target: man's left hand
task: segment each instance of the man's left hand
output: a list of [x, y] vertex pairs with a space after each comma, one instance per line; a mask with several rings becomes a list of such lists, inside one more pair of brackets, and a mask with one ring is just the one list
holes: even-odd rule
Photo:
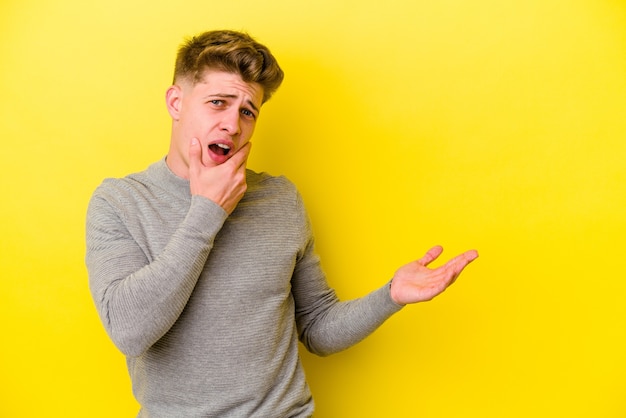
[[477, 251], [473, 250], [468, 251], [455, 257], [440, 267], [433, 269], [426, 267], [432, 262], [439, 257], [443, 250], [442, 246], [437, 246], [432, 248], [420, 259], [403, 266], [397, 270], [393, 278], [390, 291], [392, 299], [397, 303], [401, 305], [426, 301], [430, 300], [441, 293], [454, 282], [466, 266], [478, 257]]

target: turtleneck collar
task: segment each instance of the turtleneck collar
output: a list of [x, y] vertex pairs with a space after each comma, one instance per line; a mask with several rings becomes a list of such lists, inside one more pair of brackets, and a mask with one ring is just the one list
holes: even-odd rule
[[[189, 180], [180, 177], [173, 173], [167, 165], [165, 157], [149, 166], [146, 171], [149, 179], [154, 182], [154, 184], [168, 193], [173, 195], [180, 199], [191, 200], [190, 184]], [[249, 169], [246, 169], [246, 180], [248, 185], [248, 189], [250, 189], [263, 179], [264, 177]]]
[[191, 199], [190, 186], [189, 180], [180, 177], [173, 173], [168, 166], [167, 166], [165, 157], [149, 166], [147, 170], [150, 178], [154, 180], [159, 187], [164, 189], [168, 192], [182, 199]]

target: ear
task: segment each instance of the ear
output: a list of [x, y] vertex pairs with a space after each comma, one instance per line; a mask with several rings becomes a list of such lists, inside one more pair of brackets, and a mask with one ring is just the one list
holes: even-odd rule
[[169, 113], [173, 120], [178, 120], [180, 116], [180, 113], [182, 105], [182, 100], [183, 92], [181, 87], [177, 85], [171, 85], [166, 92], [166, 105]]

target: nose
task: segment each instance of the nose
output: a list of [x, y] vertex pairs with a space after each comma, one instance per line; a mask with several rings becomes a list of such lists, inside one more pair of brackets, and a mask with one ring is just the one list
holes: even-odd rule
[[240, 133], [240, 114], [238, 109], [234, 108], [230, 108], [222, 113], [222, 118], [220, 124], [220, 129], [226, 132], [232, 136], [236, 135]]

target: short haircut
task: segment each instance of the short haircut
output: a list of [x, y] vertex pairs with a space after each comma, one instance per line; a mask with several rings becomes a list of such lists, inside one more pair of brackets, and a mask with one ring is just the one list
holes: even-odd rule
[[189, 39], [180, 46], [177, 55], [174, 76], [174, 83], [184, 80], [190, 81], [194, 84], [202, 81], [205, 72], [210, 69], [238, 74], [246, 83], [254, 82], [262, 86], [264, 92], [263, 103], [267, 101], [278, 88], [282, 82], [284, 75], [276, 60], [267, 47], [255, 41], [252, 37], [245, 33], [228, 30], [218, 30], [205, 32]]

